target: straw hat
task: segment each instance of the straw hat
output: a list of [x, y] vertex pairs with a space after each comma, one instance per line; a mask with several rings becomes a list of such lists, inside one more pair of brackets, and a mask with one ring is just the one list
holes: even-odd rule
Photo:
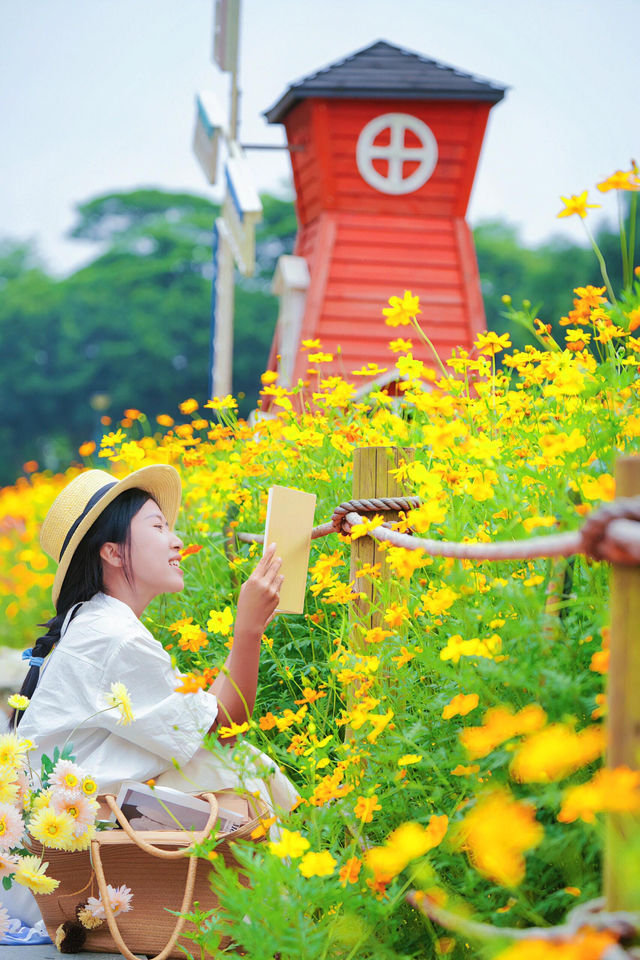
[[159, 464], [143, 467], [119, 481], [107, 472], [100, 470], [88, 470], [75, 477], [61, 492], [51, 506], [41, 528], [40, 541], [42, 548], [58, 565], [52, 591], [53, 603], [56, 605], [63, 581], [74, 553], [83, 537], [97, 518], [118, 495], [132, 488], [144, 490], [158, 503], [170, 527], [174, 526], [181, 500], [181, 481], [177, 470], [169, 465]]

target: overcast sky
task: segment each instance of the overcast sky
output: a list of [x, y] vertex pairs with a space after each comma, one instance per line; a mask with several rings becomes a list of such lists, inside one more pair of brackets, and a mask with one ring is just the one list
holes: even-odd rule
[[[290, 83], [381, 38], [509, 87], [505, 100], [492, 110], [469, 210], [470, 222], [498, 216], [521, 226], [523, 241], [534, 244], [556, 232], [582, 238], [578, 218], [556, 220], [561, 195], [581, 192], [640, 155], [637, 31], [640, 0], [243, 0], [241, 35], [241, 137], [245, 142], [284, 143], [283, 127], [267, 125], [261, 113], [275, 102]], [[64, 238], [73, 221], [74, 205], [100, 193], [146, 186], [192, 190], [216, 197], [216, 189], [208, 186], [191, 150], [195, 92], [212, 88], [227, 105], [228, 80], [211, 61], [212, 0], [0, 0], [0, 35], [4, 39], [0, 70], [0, 236], [35, 238], [52, 271], [67, 272], [90, 256], [90, 247]], [[287, 153], [250, 153], [250, 163], [259, 190], [284, 190], [291, 176]], [[599, 198], [612, 217], [616, 213], [611, 195]]]

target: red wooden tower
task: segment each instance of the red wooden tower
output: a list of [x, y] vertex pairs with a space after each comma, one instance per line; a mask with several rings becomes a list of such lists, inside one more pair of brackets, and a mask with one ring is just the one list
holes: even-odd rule
[[[409, 289], [421, 298], [420, 322], [443, 357], [455, 346], [470, 347], [477, 332], [486, 327], [473, 239], [465, 216], [490, 108], [504, 97], [504, 88], [385, 42], [381, 41], [291, 85], [281, 98], [265, 114], [269, 122], [285, 124], [293, 171], [299, 228], [293, 257], [282, 257], [273, 284], [282, 301], [269, 364], [283, 386], [294, 385], [306, 375], [308, 360], [298, 346], [303, 339], [320, 339], [323, 349], [334, 354], [334, 363], [322, 366], [322, 374], [338, 373], [362, 387], [362, 378], [349, 374], [368, 360], [393, 370], [393, 355], [387, 346], [392, 330], [384, 324], [381, 311], [390, 296]], [[432, 363], [432, 358], [414, 335], [414, 355]], [[407, 334], [401, 327], [394, 335]]]

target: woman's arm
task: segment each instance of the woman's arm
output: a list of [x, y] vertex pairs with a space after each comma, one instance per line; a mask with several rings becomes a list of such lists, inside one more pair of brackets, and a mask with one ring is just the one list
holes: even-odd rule
[[240, 591], [235, 622], [233, 646], [226, 660], [224, 669], [216, 678], [209, 691], [218, 698], [219, 713], [210, 733], [219, 725], [226, 725], [232, 721], [239, 724], [249, 719], [252, 713], [256, 696], [261, 638], [265, 628], [275, 613], [283, 578], [279, 573], [281, 559], [275, 556], [276, 544], [271, 544]]

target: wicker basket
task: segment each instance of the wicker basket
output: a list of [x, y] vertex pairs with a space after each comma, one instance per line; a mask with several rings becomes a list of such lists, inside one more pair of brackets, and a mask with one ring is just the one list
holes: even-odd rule
[[[210, 887], [209, 877], [210, 867], [206, 861], [188, 853], [192, 843], [204, 840], [215, 826], [218, 812], [217, 796], [223, 797], [224, 791], [214, 794], [201, 794], [211, 804], [211, 814], [206, 829], [196, 834], [185, 831], [134, 831], [111, 795], [103, 798], [114, 813], [123, 830], [100, 831], [88, 851], [74, 853], [46, 848], [43, 856], [49, 863], [48, 874], [61, 882], [52, 894], [35, 896], [49, 934], [53, 940], [58, 927], [66, 920], [75, 919], [76, 906], [101, 893], [107, 920], [100, 928], [88, 931], [83, 950], [94, 952], [120, 953], [129, 960], [135, 960], [135, 954], [145, 954], [159, 960], [185, 957], [177, 942], [183, 930], [194, 928], [181, 917], [177, 918], [167, 910], [188, 912], [193, 901], [198, 901], [200, 910], [216, 909], [218, 902]], [[227, 866], [238, 866], [233, 853], [233, 842], [239, 839], [248, 839], [268, 811], [266, 803], [247, 794], [253, 819], [230, 835], [220, 837], [216, 850]], [[114, 917], [105, 891], [107, 882], [117, 887], [125, 883], [134, 893], [134, 910]], [[248, 886], [247, 878], [238, 871], [239, 883]], [[231, 943], [231, 937], [222, 939], [221, 950]], [[34, 852], [41, 852], [38, 845], [34, 843]]]

